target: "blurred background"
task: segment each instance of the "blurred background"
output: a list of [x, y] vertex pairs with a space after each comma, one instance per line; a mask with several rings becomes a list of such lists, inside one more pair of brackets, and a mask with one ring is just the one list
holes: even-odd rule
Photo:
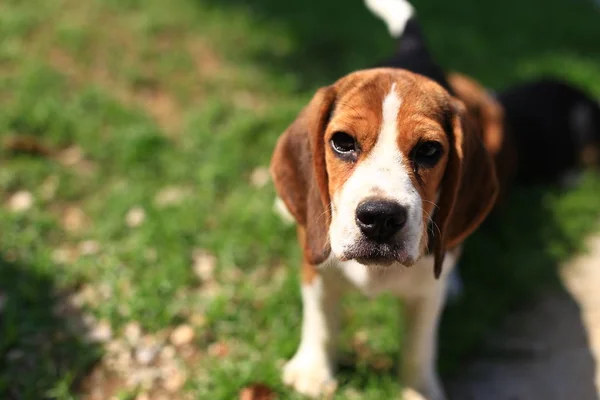
[[[284, 225], [272, 211], [274, 193], [267, 170], [274, 142], [317, 89], [358, 68], [368, 67], [391, 54], [395, 45], [382, 22], [374, 17], [360, 0], [170, 0], [2, 0], [0, 6], [0, 397], [4, 399], [233, 399], [247, 386], [262, 383], [283, 398], [297, 398], [280, 384], [280, 367], [295, 351], [299, 338], [301, 307], [297, 278], [299, 257], [294, 228]], [[465, 284], [464, 294], [449, 306], [442, 325], [440, 366], [447, 380], [457, 376], [503, 318], [546, 290], [562, 290], [557, 267], [581, 249], [587, 234], [598, 228], [600, 176], [588, 172], [579, 187], [568, 192], [554, 187], [525, 187], [469, 241], [460, 265]], [[587, 0], [508, 0], [504, 2], [413, 0], [434, 55], [446, 69], [466, 73], [493, 89], [546, 74], [564, 78], [600, 98], [600, 7]], [[339, 398], [391, 399], [401, 387], [395, 376], [402, 323], [395, 300], [385, 297], [372, 302], [353, 294], [345, 301]]]

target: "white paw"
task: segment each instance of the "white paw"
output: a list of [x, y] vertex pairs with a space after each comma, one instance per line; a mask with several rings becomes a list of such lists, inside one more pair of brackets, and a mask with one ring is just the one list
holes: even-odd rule
[[320, 396], [333, 394], [337, 387], [337, 383], [333, 377], [332, 369], [330, 364], [324, 356], [299, 351], [285, 366], [283, 372], [283, 382], [287, 385], [292, 387], [298, 392], [309, 397], [316, 398]]

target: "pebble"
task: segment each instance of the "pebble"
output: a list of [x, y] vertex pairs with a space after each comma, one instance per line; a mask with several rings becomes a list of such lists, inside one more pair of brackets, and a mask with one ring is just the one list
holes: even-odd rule
[[142, 330], [140, 324], [134, 321], [126, 324], [124, 328], [124, 335], [129, 345], [133, 347], [137, 346], [142, 335]]
[[96, 326], [92, 327], [91, 331], [87, 335], [89, 340], [93, 342], [102, 342], [100, 343], [108, 342], [112, 337], [112, 329], [108, 321], [102, 319]]
[[88, 240], [81, 242], [79, 245], [79, 250], [80, 254], [85, 255], [93, 255], [97, 254], [100, 250], [100, 246], [98, 242], [93, 240]]
[[155, 358], [160, 350], [160, 346], [153, 340], [147, 337], [143, 337], [137, 347], [135, 351], [135, 358], [138, 363], [142, 365], [147, 365], [151, 363]]
[[126, 217], [126, 223], [131, 229], [140, 225], [144, 222], [146, 215], [144, 209], [138, 206], [131, 209], [127, 212]]
[[175, 357], [176, 351], [174, 347], [169, 345], [166, 345], [161, 351], [161, 352], [160, 356], [162, 360], [171, 360]]
[[164, 207], [172, 205], [176, 205], [180, 203], [185, 197], [186, 193], [185, 189], [178, 187], [166, 187], [158, 192], [154, 199], [155, 204], [160, 207]]
[[162, 383], [163, 388], [172, 393], [177, 391], [183, 387], [186, 381], [187, 377], [182, 371], [175, 367], [168, 367], [164, 372], [163, 385]]
[[216, 342], [209, 345], [207, 350], [209, 355], [215, 357], [225, 357], [229, 352], [229, 350], [228, 345], [222, 342]]
[[193, 271], [197, 277], [204, 281], [211, 281], [214, 277], [214, 273], [216, 265], [216, 258], [212, 255], [206, 251], [202, 250], [194, 250], [192, 257], [193, 259]]
[[188, 344], [194, 339], [195, 333], [193, 328], [189, 325], [181, 325], [174, 329], [170, 336], [170, 340], [172, 344], [176, 346], [180, 346]]
[[34, 200], [33, 196], [30, 192], [26, 191], [18, 191], [11, 196], [8, 201], [8, 206], [11, 211], [16, 212], [23, 212], [29, 209], [33, 204]]
[[86, 221], [86, 217], [82, 209], [77, 207], [67, 207], [63, 214], [62, 223], [65, 230], [69, 232], [76, 232], [80, 231], [84, 228]]

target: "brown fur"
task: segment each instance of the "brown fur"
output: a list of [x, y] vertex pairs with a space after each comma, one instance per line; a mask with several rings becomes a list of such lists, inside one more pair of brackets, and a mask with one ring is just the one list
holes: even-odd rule
[[466, 105], [466, 117], [474, 130], [480, 135], [487, 150], [493, 156], [500, 188], [498, 203], [504, 203], [508, 190], [515, 178], [518, 164], [516, 147], [505, 122], [504, 110], [501, 104], [494, 98], [480, 85], [472, 79], [459, 73], [450, 73], [447, 78], [456, 95]]

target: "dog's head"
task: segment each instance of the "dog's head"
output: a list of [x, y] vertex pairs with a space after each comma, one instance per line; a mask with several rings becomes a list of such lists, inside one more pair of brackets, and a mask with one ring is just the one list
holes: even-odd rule
[[324, 263], [331, 251], [340, 261], [353, 259], [363, 264], [386, 266], [396, 262], [409, 267], [420, 259], [430, 245], [428, 231], [433, 230], [436, 276], [440, 273], [444, 252], [463, 241], [484, 219], [494, 202], [498, 186], [492, 161], [477, 135], [465, 124], [463, 105], [435, 82], [407, 71], [395, 69], [373, 69], [353, 73], [318, 91], [308, 105], [278, 141], [272, 161], [271, 170], [278, 194], [305, 233], [304, 252], [307, 261], [313, 264]]

